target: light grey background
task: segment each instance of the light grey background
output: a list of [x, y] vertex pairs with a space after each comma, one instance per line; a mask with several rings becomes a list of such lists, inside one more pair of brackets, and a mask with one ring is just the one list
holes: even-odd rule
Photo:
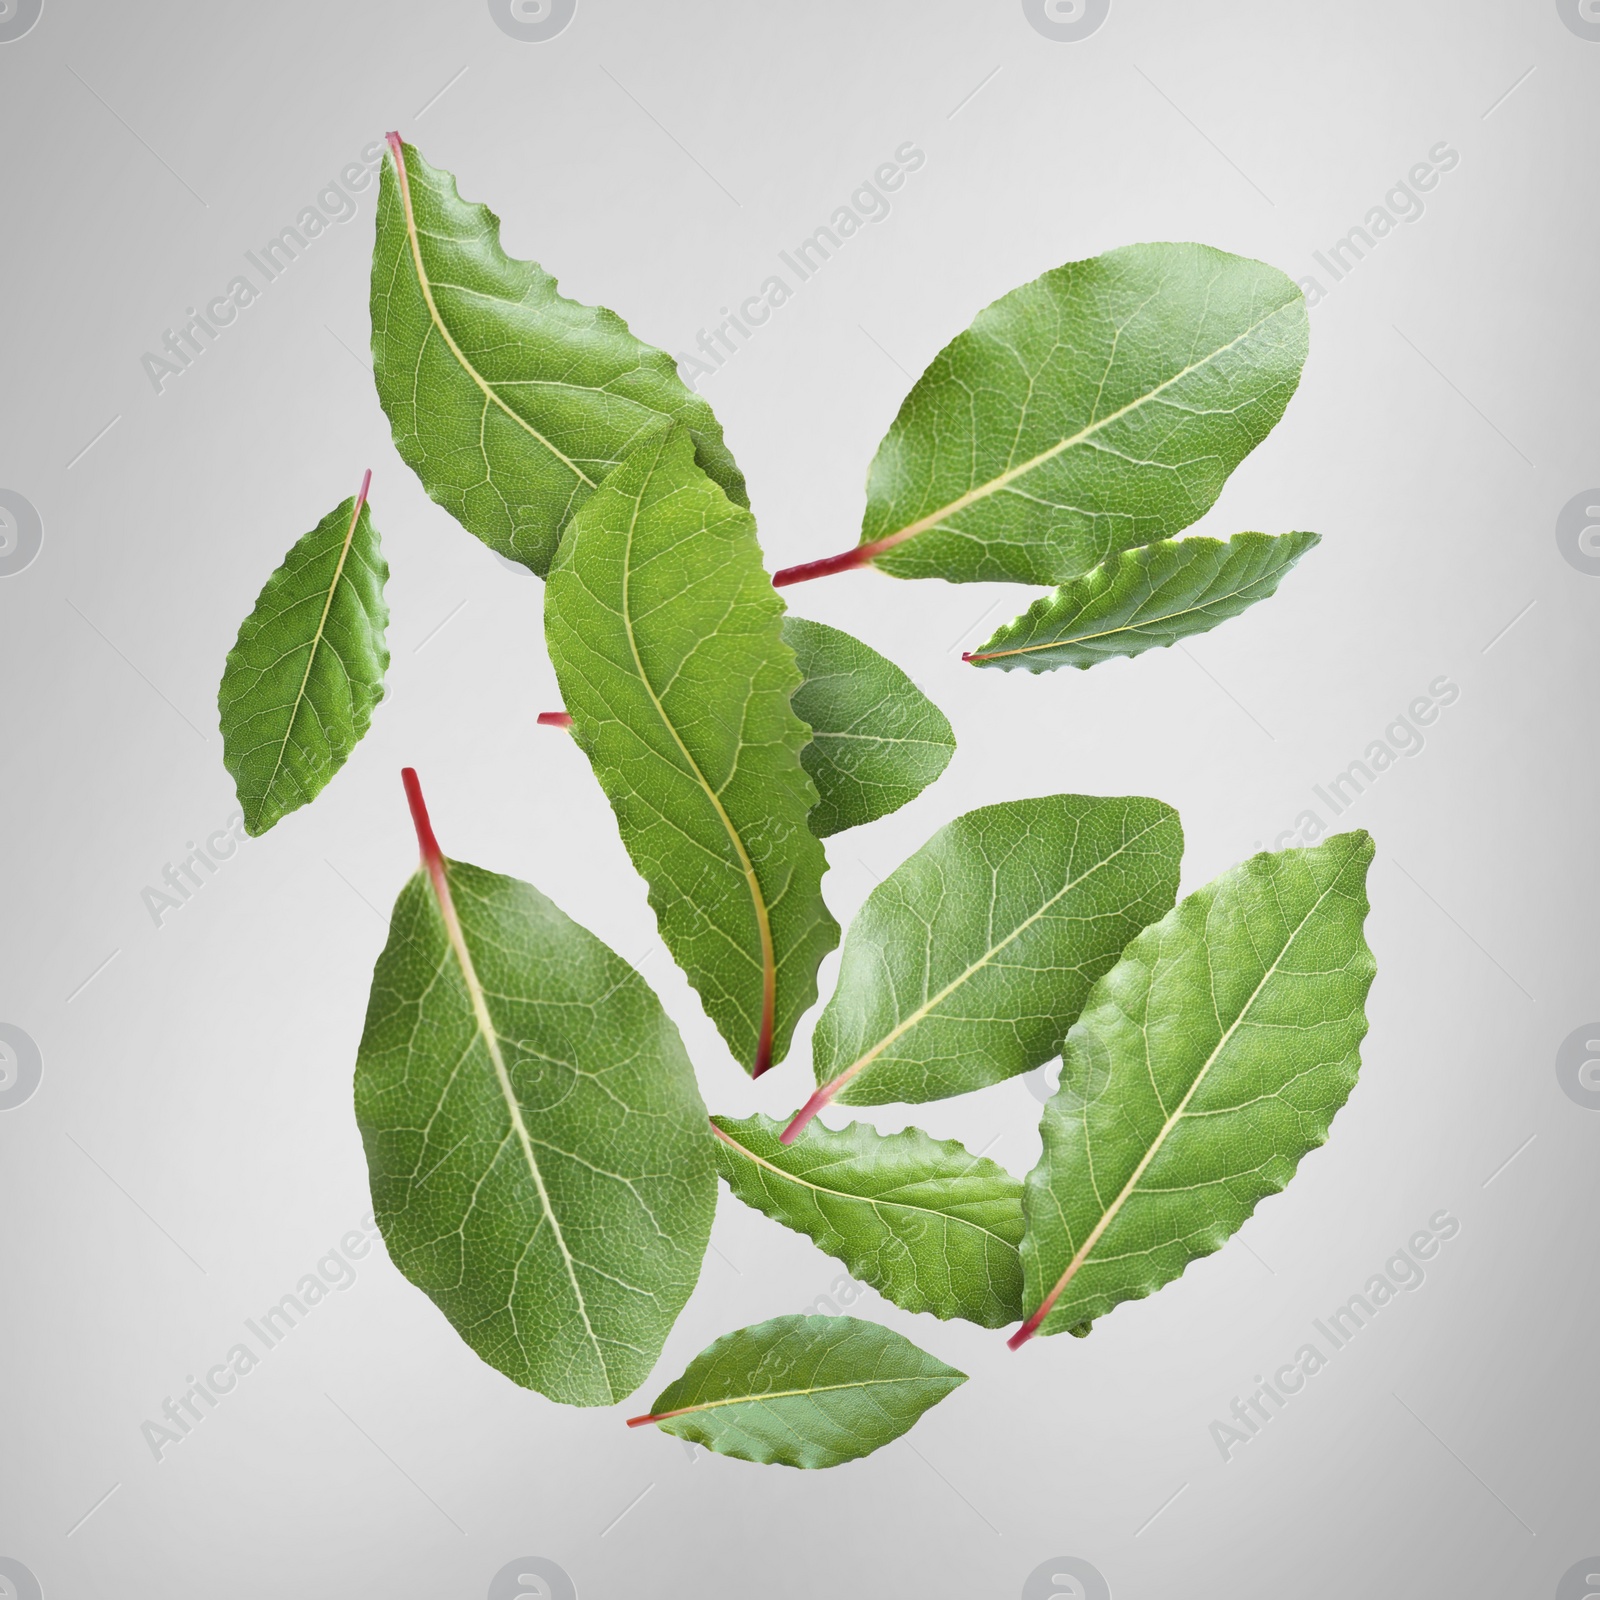
[[[1087, 40], [1048, 41], [1014, 1], [777, 5], [586, 0], [556, 39], [516, 42], [480, 1], [123, 6], [48, 0], [34, 29], [0, 48], [5, 376], [0, 482], [40, 510], [43, 550], [0, 584], [5, 924], [0, 1019], [38, 1042], [43, 1081], [0, 1121], [0, 1554], [35, 1574], [46, 1596], [479, 1596], [520, 1555], [560, 1564], [582, 1595], [1011, 1596], [1056, 1555], [1093, 1564], [1116, 1597], [1545, 1596], [1600, 1543], [1596, 1498], [1594, 1178], [1600, 1115], [1561, 1092], [1557, 1048], [1600, 1011], [1594, 931], [1600, 582], [1558, 552], [1560, 508], [1599, 480], [1594, 185], [1600, 52], [1545, 0], [1290, 5], [1121, 0]], [[675, 353], [761, 280], [905, 140], [927, 153], [884, 220], [863, 230], [704, 387], [746, 472], [773, 566], [853, 543], [866, 463], [914, 374], [985, 302], [1052, 265], [1138, 239], [1201, 239], [1323, 281], [1301, 392], [1198, 530], [1317, 528], [1325, 540], [1271, 602], [1184, 648], [1039, 679], [974, 672], [958, 660], [1027, 595], [853, 573], [789, 592], [797, 610], [852, 629], [907, 667], [950, 714], [962, 746], [945, 779], [899, 815], [830, 843], [829, 901], [840, 918], [936, 825], [980, 802], [1053, 791], [1158, 794], [1182, 810], [1188, 890], [1286, 829], [1441, 674], [1460, 696], [1340, 820], [1376, 835], [1369, 937], [1380, 961], [1361, 1080], [1327, 1147], [1218, 1254], [1094, 1330], [1007, 1353], [1000, 1335], [854, 1301], [973, 1377], [904, 1440], [849, 1468], [808, 1474], [717, 1459], [602, 1412], [560, 1409], [484, 1367], [378, 1251], [157, 1462], [140, 1428], [358, 1225], [368, 1202], [349, 1083], [372, 963], [415, 852], [396, 769], [418, 765], [449, 853], [530, 879], [645, 970], [683, 1030], [714, 1108], [787, 1112], [809, 1086], [805, 1041], [757, 1088], [745, 1082], [665, 953], [587, 764], [533, 716], [557, 703], [541, 640], [539, 582], [512, 574], [430, 502], [392, 448], [365, 363], [372, 187], [190, 369], [154, 393], [140, 359], [391, 126], [505, 218], [505, 243]], [[234, 812], [213, 707], [222, 658], [267, 572], [367, 468], [393, 574], [390, 699], [326, 796], [238, 854], [156, 927], [140, 895]], [[725, 1195], [701, 1284], [642, 1402], [718, 1333], [834, 1295], [838, 1264]], [[1209, 1426], [1443, 1208], [1460, 1233], [1261, 1433], [1223, 1460]], [[1020, 1084], [919, 1109], [916, 1121], [1024, 1171], [1035, 1159], [1038, 1101]], [[1337, 284], [1315, 261], [1442, 140], [1461, 158], [1405, 221]]]

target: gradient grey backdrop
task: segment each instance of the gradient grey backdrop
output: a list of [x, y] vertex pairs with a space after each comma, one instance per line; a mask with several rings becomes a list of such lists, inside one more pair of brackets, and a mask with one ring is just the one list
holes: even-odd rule
[[[1599, 1546], [1594, 1221], [1600, 1118], [1557, 1082], [1560, 1042], [1600, 1016], [1594, 928], [1600, 583], [1557, 549], [1557, 514], [1600, 480], [1594, 188], [1600, 27], [1548, 0], [1288, 5], [1120, 0], [1089, 39], [1054, 43], [1011, 1], [780, 5], [587, 0], [553, 41], [516, 42], [480, 0], [129, 6], [48, 0], [34, 29], [0, 48], [2, 488], [28, 497], [44, 520], [38, 559], [0, 582], [5, 930], [0, 1019], [38, 1042], [43, 1081], [0, 1119], [0, 1551], [58, 1596], [477, 1597], [519, 1556], [559, 1563], [582, 1596], [1013, 1596], [1052, 1557], [1092, 1562], [1118, 1597], [1544, 1596]], [[1237, 472], [1200, 531], [1319, 529], [1325, 541], [1271, 602], [1182, 649], [1038, 679], [972, 672], [958, 658], [1026, 595], [853, 573], [789, 593], [797, 610], [853, 629], [908, 668], [950, 714], [961, 748], [944, 780], [898, 815], [832, 842], [828, 897], [840, 918], [933, 827], [977, 803], [1053, 790], [1161, 795], [1184, 816], [1187, 890], [1279, 834], [1440, 675], [1460, 696], [1340, 820], [1376, 835], [1369, 937], [1380, 961], [1361, 1080], [1328, 1145], [1223, 1251], [1094, 1330], [1008, 1353], [999, 1335], [855, 1301], [973, 1377], [905, 1439], [861, 1463], [813, 1475], [728, 1461], [519, 1390], [477, 1360], [377, 1250], [191, 1433], [154, 1460], [140, 1428], [359, 1223], [368, 1201], [349, 1083], [372, 963], [415, 850], [396, 773], [418, 765], [449, 853], [532, 880], [645, 970], [684, 1031], [713, 1107], [786, 1112], [808, 1086], [806, 1042], [757, 1089], [745, 1082], [666, 955], [587, 764], [534, 714], [557, 703], [540, 633], [541, 584], [510, 572], [429, 501], [393, 449], [366, 364], [372, 187], [186, 372], [154, 393], [140, 359], [391, 126], [503, 215], [506, 244], [674, 352], [748, 293], [905, 140], [928, 159], [870, 225], [704, 385], [746, 473], [773, 566], [853, 543], [866, 464], [911, 378], [985, 302], [1052, 265], [1137, 239], [1201, 239], [1323, 280], [1304, 383], [1276, 434]], [[393, 574], [390, 699], [326, 796], [235, 855], [158, 928], [141, 893], [233, 813], [213, 705], [222, 659], [267, 572], [367, 468]], [[642, 1400], [717, 1334], [833, 1294], [838, 1264], [724, 1195], [702, 1282]], [[1224, 1462], [1208, 1428], [1443, 1207], [1461, 1232], [1268, 1427]], [[1038, 1101], [1019, 1084], [918, 1110], [917, 1122], [1024, 1171], [1035, 1159]], [[1337, 284], [1315, 261], [1442, 140], [1461, 158], [1406, 221]]]

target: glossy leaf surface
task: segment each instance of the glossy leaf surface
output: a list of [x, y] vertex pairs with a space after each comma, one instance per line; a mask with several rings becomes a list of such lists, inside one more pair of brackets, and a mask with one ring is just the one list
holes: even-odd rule
[[830, 1100], [853, 1105], [925, 1101], [972, 1091], [1032, 1069], [1053, 1057], [1091, 987], [1137, 932], [1171, 907], [1176, 892], [1183, 837], [1175, 811], [1155, 799], [1057, 795], [980, 807], [945, 826], [872, 891], [845, 937], [837, 986], [815, 1029], [813, 1056], [819, 1090], [790, 1128], [794, 1130]]
[[810, 816], [811, 830], [821, 838], [887, 815], [914, 798], [943, 772], [955, 750], [955, 737], [945, 716], [899, 667], [847, 632], [791, 614], [784, 619], [783, 636], [794, 651], [803, 680], [792, 701], [795, 712], [811, 727], [811, 740], [801, 752], [802, 764], [816, 785], [820, 800]]
[[650, 1416], [632, 1419], [632, 1426], [652, 1422], [668, 1432], [739, 1460], [823, 1469], [865, 1456], [907, 1432], [925, 1412], [965, 1381], [965, 1376], [885, 1327], [851, 1317], [785, 1316], [723, 1336], [693, 1360], [683, 1375], [658, 1396]]
[[1056, 268], [992, 303], [937, 356], [909, 394], [871, 465], [859, 555], [896, 576], [1057, 583], [1085, 573], [1118, 552], [1173, 536], [1205, 513], [1236, 466], [1276, 425], [1299, 380], [1307, 349], [1308, 319], [1300, 289], [1276, 268], [1200, 244], [1136, 244]]
[[1277, 536], [1243, 532], [1226, 541], [1198, 538], [1162, 542], [1127, 552], [1034, 602], [1027, 612], [1001, 628], [978, 650], [963, 657], [977, 666], [1037, 672], [1068, 666], [1084, 669], [1115, 656], [1133, 656], [1208, 631], [1276, 592], [1280, 580], [1320, 538], [1312, 532], [1295, 532]]
[[625, 1397], [647, 1377], [699, 1273], [716, 1202], [714, 1167], [696, 1078], [675, 1027], [638, 973], [529, 884], [441, 856], [421, 813], [425, 865], [401, 892], [377, 967], [355, 1074], [356, 1113], [367, 1155], [375, 1214], [395, 1265], [431, 1297], [477, 1354], [513, 1380], [570, 1405], [608, 1405]]
[[687, 434], [678, 429], [653, 438], [612, 475], [572, 521], [546, 589], [546, 637], [574, 733], [614, 809], [624, 844], [648, 886], [661, 934], [736, 1057], [755, 1076], [784, 1056], [796, 1021], [815, 999], [817, 966], [838, 940], [838, 928], [821, 899], [824, 850], [806, 823], [817, 794], [799, 759], [810, 732], [790, 706], [801, 676], [783, 634], [783, 607], [762, 566], [753, 519], [699, 469]]
[[1077, 1331], [1124, 1300], [1147, 1296], [1227, 1241], [1263, 1198], [1285, 1187], [1302, 1157], [1322, 1143], [1355, 1082], [1375, 961], [1364, 939], [1365, 879], [1374, 848], [1367, 834], [1353, 831], [1311, 848], [1256, 855], [1197, 891], [1135, 940], [1090, 996], [1064, 1045], [1061, 1087], [1044, 1108], [1042, 1157], [1026, 1181], [1023, 1256], [1030, 1318], [1012, 1343], [1038, 1332]]
[[433, 499], [496, 552], [545, 575], [566, 521], [638, 442], [676, 421], [690, 430], [701, 464], [738, 504], [747, 504], [743, 481], [709, 405], [683, 383], [669, 354], [637, 339], [615, 312], [566, 299], [539, 265], [507, 256], [500, 243], [499, 218], [484, 205], [462, 201], [452, 174], [429, 166], [415, 148], [393, 136], [381, 172], [371, 290], [374, 376], [398, 449]]
[[900, 1308], [999, 1328], [1021, 1317], [1021, 1181], [992, 1161], [973, 1155], [955, 1141], [940, 1141], [913, 1127], [885, 1136], [863, 1122], [835, 1131], [815, 1122], [791, 1146], [780, 1143], [781, 1123], [760, 1115], [742, 1120], [713, 1116], [720, 1174], [740, 1200], [808, 1238]]
[[335, 775], [369, 727], [372, 711], [381, 699], [390, 658], [385, 636], [389, 612], [383, 595], [388, 573], [363, 483], [361, 492], [340, 504], [295, 544], [262, 590], [227, 659], [218, 695], [224, 763], [234, 778], [248, 834], [262, 835], [286, 814], [312, 801]]

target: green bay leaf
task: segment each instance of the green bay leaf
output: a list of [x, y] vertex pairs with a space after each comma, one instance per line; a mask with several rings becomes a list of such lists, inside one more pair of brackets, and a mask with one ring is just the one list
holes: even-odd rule
[[1229, 474], [1277, 423], [1297, 385], [1307, 349], [1308, 321], [1302, 293], [1288, 276], [1265, 264], [1198, 244], [1136, 244], [1054, 269], [996, 300], [938, 354], [904, 401], [872, 464], [860, 545], [849, 553], [778, 574], [780, 584], [868, 562], [895, 576], [1056, 584], [1084, 574], [1113, 554], [1179, 533], [1211, 507]]
[[916, 1127], [885, 1136], [863, 1122], [835, 1131], [815, 1122], [790, 1146], [780, 1142], [782, 1124], [759, 1114], [743, 1120], [713, 1115], [718, 1168], [735, 1196], [812, 1241], [901, 1309], [998, 1328], [1022, 1316], [1019, 1244], [1022, 1234], [1021, 1181], [992, 1161], [973, 1155], [955, 1141], [938, 1141]]
[[1018, 1345], [1034, 1332], [1079, 1331], [1124, 1300], [1146, 1296], [1180, 1275], [1190, 1261], [1219, 1249], [1265, 1197], [1284, 1188], [1304, 1155], [1326, 1141], [1330, 1123], [1355, 1084], [1374, 960], [1363, 936], [1371, 839], [1354, 831], [1310, 848], [1258, 854], [1197, 891], [1136, 938], [1096, 987], [1065, 1041], [1060, 1089], [1044, 1107], [1042, 1159], [1026, 1180], [1023, 1255], [1030, 1318], [1011, 1341]]
[[629, 965], [527, 883], [441, 856], [409, 773], [425, 864], [398, 896], [387, 944], [378, 960], [355, 1073], [356, 1114], [367, 1156], [376, 1219], [396, 1267], [430, 1296], [477, 1355], [518, 1383], [572, 1405], [612, 1405], [644, 1382], [697, 1279], [715, 1208], [715, 1175], [696, 1078], [677, 1031], [648, 986]]
[[927, 1101], [979, 1089], [1033, 1069], [1053, 1057], [1094, 982], [1113, 964], [1130, 938], [1174, 903], [1183, 838], [1176, 812], [1156, 799], [1057, 795], [980, 807], [947, 824], [872, 891], [845, 936], [836, 991], [818, 1020], [812, 1045], [818, 1091], [784, 1133], [790, 1139], [824, 1105]]
[[725, 1335], [708, 1347], [657, 1398], [649, 1416], [630, 1419], [631, 1427], [654, 1422], [663, 1431], [741, 1460], [811, 1469], [831, 1467], [866, 1456], [909, 1431], [923, 1413], [966, 1381], [966, 1376], [885, 1327], [852, 1317], [784, 1316]]
[[383, 592], [389, 574], [366, 497], [369, 472], [359, 494], [344, 501], [293, 546], [260, 593], [228, 656], [218, 694], [224, 763], [235, 782], [248, 834], [260, 836], [288, 813], [312, 801], [339, 770], [369, 727], [372, 711], [382, 698], [390, 657], [386, 642], [388, 611]]
[[623, 842], [647, 884], [662, 936], [739, 1062], [755, 1076], [785, 1056], [796, 1021], [816, 998], [816, 968], [838, 941], [838, 928], [823, 902], [820, 885], [827, 860], [806, 819], [818, 796], [799, 759], [810, 733], [790, 705], [801, 676], [783, 633], [783, 606], [763, 570], [753, 519], [697, 466], [688, 434], [676, 428], [649, 441], [612, 474], [572, 521], [548, 581], [545, 612], [547, 642], [576, 740], [588, 757], [616, 815]]
[[744, 483], [709, 405], [684, 384], [670, 355], [636, 338], [616, 313], [566, 299], [538, 264], [508, 257], [500, 245], [498, 217], [486, 207], [461, 200], [452, 174], [429, 166], [415, 149], [392, 135], [381, 173], [371, 288], [374, 376], [397, 448], [431, 497], [492, 549], [545, 575], [566, 522], [612, 468], [643, 438], [676, 420], [689, 429], [702, 467], [741, 505], [747, 504]]
[[983, 646], [962, 659], [981, 667], [1038, 672], [1068, 666], [1084, 669], [1115, 656], [1134, 656], [1207, 631], [1275, 593], [1281, 579], [1321, 537], [1313, 532], [1293, 532], [1278, 536], [1242, 532], [1226, 541], [1198, 538], [1161, 542], [1125, 552], [1085, 575], [1036, 600], [1026, 613], [997, 630]]
[[815, 783], [820, 799], [809, 820], [812, 831], [820, 838], [875, 820], [908, 803], [943, 772], [956, 747], [949, 721], [899, 667], [847, 632], [790, 614], [784, 618], [783, 637], [794, 651], [803, 680], [792, 701], [795, 712], [811, 727], [811, 739], [801, 753], [802, 764]]

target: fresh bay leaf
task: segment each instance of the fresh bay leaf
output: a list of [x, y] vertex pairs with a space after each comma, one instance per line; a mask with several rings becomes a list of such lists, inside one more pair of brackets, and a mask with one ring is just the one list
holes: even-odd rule
[[794, 651], [803, 681], [793, 697], [793, 710], [811, 729], [811, 740], [801, 752], [802, 764], [815, 783], [821, 799], [808, 820], [819, 839], [887, 815], [914, 798], [943, 772], [956, 747], [949, 721], [900, 668], [850, 634], [821, 623], [789, 615], [783, 621], [783, 637]]
[[856, 1105], [927, 1101], [974, 1090], [1030, 1070], [1051, 1059], [1093, 985], [1136, 933], [1171, 907], [1176, 893], [1183, 839], [1177, 813], [1156, 799], [1057, 795], [991, 805], [964, 814], [939, 831], [873, 890], [845, 936], [836, 991], [818, 1020], [813, 1040], [814, 1072], [820, 1087], [782, 1136], [789, 1141], [830, 1101]]
[[429, 1295], [479, 1356], [515, 1381], [569, 1405], [607, 1405], [622, 1399], [646, 1378], [697, 1279], [715, 1208], [716, 1182], [695, 1075], [676, 1029], [638, 973], [530, 885], [441, 855], [414, 777], [406, 773], [424, 864], [401, 892], [377, 967], [355, 1074], [356, 1113], [368, 1161], [376, 1219], [397, 1268]]
[[937, 1141], [916, 1127], [885, 1136], [863, 1122], [836, 1131], [814, 1122], [793, 1145], [780, 1143], [782, 1124], [759, 1114], [743, 1120], [713, 1115], [718, 1168], [735, 1196], [812, 1241], [901, 1309], [998, 1328], [1021, 1317], [1021, 1182], [1010, 1173], [952, 1141]]
[[977, 666], [1038, 672], [1069, 665], [1083, 669], [1115, 656], [1133, 656], [1208, 631], [1276, 592], [1280, 580], [1321, 537], [1313, 532], [1293, 532], [1278, 536], [1242, 532], [1225, 541], [1202, 538], [1164, 541], [1126, 552], [1035, 601], [1026, 613], [997, 630], [981, 648], [962, 657]]
[[218, 695], [224, 764], [234, 779], [248, 834], [259, 837], [290, 812], [314, 799], [335, 775], [369, 727], [372, 711], [382, 698], [390, 657], [386, 642], [388, 611], [383, 592], [389, 574], [367, 500], [370, 471], [358, 494], [344, 501], [297, 541], [261, 591], [228, 656]]
[[509, 258], [501, 248], [498, 217], [486, 207], [461, 200], [452, 174], [430, 167], [415, 149], [391, 133], [380, 180], [371, 292], [375, 380], [398, 450], [432, 497], [493, 550], [545, 575], [566, 521], [640, 440], [676, 420], [689, 429], [701, 465], [739, 505], [747, 504], [743, 480], [709, 405], [683, 383], [670, 355], [635, 338], [615, 312], [565, 299], [538, 264]]
[[1355, 1082], [1374, 961], [1363, 935], [1371, 839], [1353, 831], [1311, 848], [1256, 855], [1203, 887], [1136, 938], [1091, 994], [1065, 1042], [1060, 1088], [1044, 1107], [1042, 1159], [1026, 1180], [1023, 1254], [1029, 1319], [1012, 1339], [1013, 1348], [1037, 1332], [1079, 1331], [1124, 1300], [1143, 1297], [1179, 1276], [1190, 1261], [1219, 1249], [1265, 1197], [1284, 1188], [1304, 1155], [1321, 1144]]
[[871, 465], [861, 541], [853, 551], [778, 573], [779, 584], [868, 563], [896, 576], [1056, 584], [1084, 574], [1114, 554], [1177, 534], [1211, 507], [1229, 474], [1277, 423], [1296, 387], [1307, 349], [1308, 319], [1301, 291], [1284, 273], [1264, 264], [1198, 244], [1137, 244], [1059, 267], [1001, 297], [940, 352], [910, 392]]
[[806, 823], [818, 796], [799, 759], [810, 733], [790, 706], [801, 677], [782, 630], [783, 608], [762, 567], [753, 518], [698, 467], [688, 434], [676, 428], [653, 438], [618, 468], [574, 517], [548, 579], [545, 613], [547, 643], [576, 738], [614, 809], [623, 841], [649, 888], [661, 935], [736, 1057], [755, 1077], [785, 1055], [795, 1023], [815, 999], [817, 966], [838, 941], [838, 928], [821, 899], [824, 850]]
[[854, 1317], [782, 1316], [721, 1337], [694, 1359], [682, 1375], [657, 1397], [650, 1415], [630, 1419], [630, 1427], [648, 1424], [722, 1454], [753, 1462], [821, 1469], [864, 1457], [907, 1432], [925, 1412], [966, 1381], [966, 1375], [942, 1363], [890, 1329]]

